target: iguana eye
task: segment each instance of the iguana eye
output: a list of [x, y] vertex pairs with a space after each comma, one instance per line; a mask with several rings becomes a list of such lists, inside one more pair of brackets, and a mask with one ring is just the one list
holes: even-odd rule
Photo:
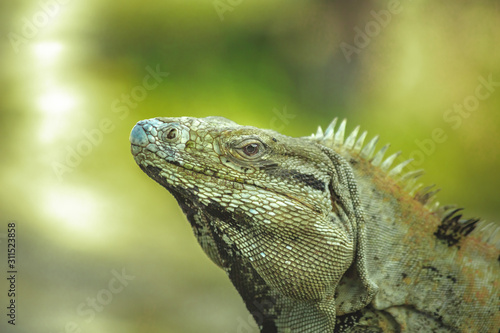
[[242, 142], [237, 146], [235, 147], [237, 152], [241, 157], [249, 159], [255, 159], [260, 157], [264, 154], [265, 150], [265, 145], [261, 142], [255, 139], [250, 139]]
[[248, 156], [252, 156], [257, 154], [259, 151], [260, 146], [256, 143], [252, 143], [247, 145], [242, 148], [243, 152]]

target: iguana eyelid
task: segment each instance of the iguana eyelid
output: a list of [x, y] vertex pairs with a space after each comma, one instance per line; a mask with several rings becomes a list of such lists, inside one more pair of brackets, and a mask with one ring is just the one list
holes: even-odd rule
[[265, 146], [263, 142], [259, 139], [252, 137], [248, 138], [246, 138], [233, 145], [233, 147], [236, 149], [240, 149], [247, 145], [252, 143], [256, 143], [260, 145]]
[[[249, 138], [242, 141], [238, 144], [234, 146], [234, 150], [242, 157], [246, 159], [253, 160], [260, 158], [265, 154], [268, 147], [261, 141], [257, 139], [253, 138]], [[257, 144], [258, 146], [257, 147], [258, 151], [253, 155], [249, 155], [244, 151], [245, 147], [247, 147], [253, 144]]]

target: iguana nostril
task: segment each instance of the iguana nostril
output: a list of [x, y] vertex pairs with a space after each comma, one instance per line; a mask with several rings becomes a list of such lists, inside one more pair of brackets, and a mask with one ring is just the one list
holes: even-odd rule
[[129, 141], [130, 139], [131, 144], [140, 146], [144, 147], [148, 145], [149, 143], [148, 137], [147, 137], [146, 133], [141, 125], [137, 124], [136, 124], [132, 130], [130, 136]]

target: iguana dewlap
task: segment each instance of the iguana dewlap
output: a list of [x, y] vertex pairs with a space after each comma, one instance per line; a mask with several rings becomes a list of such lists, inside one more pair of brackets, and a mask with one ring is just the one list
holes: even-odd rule
[[137, 122], [130, 135], [132, 153], [140, 169], [171, 192], [186, 215], [201, 246], [211, 260], [225, 271], [263, 332], [498, 332], [500, 327], [500, 259], [498, 226], [473, 219], [463, 220], [458, 209], [428, 204], [434, 193], [429, 188], [419, 191], [411, 190], [421, 171], [402, 172], [409, 160], [392, 167], [398, 152], [385, 159], [386, 145], [374, 155], [377, 136], [364, 146], [365, 132], [358, 136], [359, 126], [344, 141], [345, 121], [335, 130], [335, 120], [327, 129], [309, 137], [292, 138], [274, 131], [239, 125], [222, 117], [183, 118], [156, 118]]

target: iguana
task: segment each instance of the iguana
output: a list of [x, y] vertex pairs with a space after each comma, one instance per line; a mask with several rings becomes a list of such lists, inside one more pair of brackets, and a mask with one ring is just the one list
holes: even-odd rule
[[270, 130], [240, 125], [221, 117], [193, 118], [188, 117], [168, 118], [161, 117], [137, 122], [130, 135], [131, 150], [136, 162], [147, 175], [171, 192], [187, 217], [200, 245], [213, 262], [224, 270], [242, 298], [262, 332], [498, 332], [500, 325], [499, 226], [474, 219], [463, 219], [459, 209], [429, 203], [436, 191], [431, 189], [411, 190], [421, 170], [403, 172], [409, 160], [392, 167], [398, 152], [384, 159], [388, 144], [375, 153], [378, 136], [364, 145], [366, 131], [358, 136], [359, 126], [344, 140], [346, 121], [336, 128], [336, 120], [323, 132], [320, 127], [312, 136], [292, 138]]

